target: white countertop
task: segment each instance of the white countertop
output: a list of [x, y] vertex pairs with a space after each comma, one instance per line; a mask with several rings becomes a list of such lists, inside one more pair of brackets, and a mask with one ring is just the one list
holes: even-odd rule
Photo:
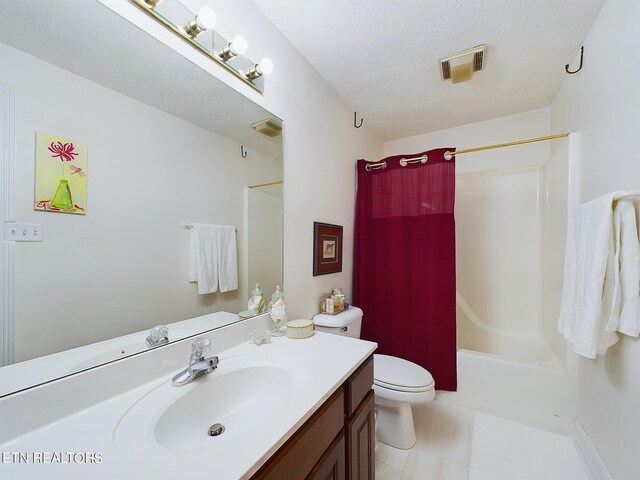
[[[213, 351], [220, 357], [220, 369], [230, 357], [255, 353], [276, 356], [303, 372], [305, 380], [294, 386], [290, 397], [282, 405], [282, 412], [259, 424], [248, 433], [208, 447], [186, 452], [173, 451], [151, 441], [148, 447], [123, 452], [118, 450], [115, 440], [117, 426], [123, 417], [140, 399], [163, 383], [169, 382], [177, 370], [173, 370], [146, 383], [83, 409], [43, 427], [34, 429], [0, 446], [0, 477], [10, 479], [139, 479], [144, 478], [180, 480], [190, 478], [225, 479], [248, 478], [285, 442], [376, 348], [374, 343], [318, 332], [309, 339], [293, 340], [284, 337], [272, 338], [272, 343], [260, 346], [252, 345], [245, 341], [220, 352]], [[100, 463], [92, 462], [88, 454], [101, 457]], [[77, 464], [69, 453], [76, 453]], [[67, 463], [54, 463], [58, 459]]]

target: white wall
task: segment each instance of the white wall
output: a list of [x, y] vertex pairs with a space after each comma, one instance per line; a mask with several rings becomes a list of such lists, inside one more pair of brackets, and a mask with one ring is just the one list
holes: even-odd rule
[[[551, 121], [553, 130], [570, 130], [580, 132], [579, 201], [584, 202], [613, 190], [640, 190], [640, 163], [637, 152], [638, 134], [640, 127], [640, 65], [637, 61], [637, 48], [640, 43], [640, 3], [634, 0], [609, 0], [604, 5], [584, 44], [585, 50], [584, 67], [580, 73], [566, 78], [551, 108]], [[623, 480], [640, 478], [640, 369], [640, 341], [621, 335], [621, 340], [603, 356], [593, 360], [580, 358], [577, 400], [577, 416], [613, 478]]]
[[[353, 128], [353, 111], [251, 1], [193, 0], [183, 2], [192, 4], [194, 11], [204, 4], [212, 5], [218, 17], [217, 30], [228, 39], [239, 33], [247, 38], [249, 45], [248, 56], [253, 59], [271, 57], [275, 66], [274, 72], [265, 80], [265, 94], [260, 95], [226, 72], [129, 3], [116, 0], [99, 0], [104, 4], [152, 34], [161, 41], [284, 120], [284, 179], [285, 297], [289, 305], [290, 318], [311, 318], [318, 310], [320, 294], [334, 287], [342, 287], [349, 295], [352, 282], [353, 225], [355, 202], [355, 161], [359, 158], [376, 159], [381, 156], [382, 144], [375, 133], [367, 129], [367, 120], [361, 129]], [[344, 225], [344, 249], [343, 272], [316, 277], [312, 277], [313, 221]]]
[[[187, 282], [188, 231], [181, 226], [194, 222], [237, 225], [239, 247], [243, 245], [244, 186], [273, 179], [273, 171], [280, 175], [281, 161], [253, 152], [247, 159], [240, 159], [238, 144], [7, 46], [0, 44], [0, 56], [3, 60], [2, 82], [14, 88], [16, 100], [16, 217], [18, 222], [43, 223], [45, 241], [41, 243], [17, 243], [15, 250], [15, 344], [17, 361], [70, 348], [219, 310], [236, 311], [243, 310], [248, 294], [245, 279], [241, 279], [239, 291], [198, 296], [196, 285]], [[88, 206], [86, 216], [34, 211], [35, 131], [47, 132], [88, 144]], [[240, 272], [245, 268], [239, 251]]]

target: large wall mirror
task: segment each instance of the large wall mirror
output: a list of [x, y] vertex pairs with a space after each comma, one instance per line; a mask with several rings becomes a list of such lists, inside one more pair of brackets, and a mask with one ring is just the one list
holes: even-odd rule
[[[254, 283], [260, 282], [267, 298], [282, 280], [282, 189], [283, 169], [281, 136], [268, 137], [249, 127], [257, 121], [279, 119], [95, 0], [3, 0], [0, 4], [0, 85], [13, 92], [15, 109], [12, 140], [15, 147], [15, 222], [42, 225], [43, 241], [11, 243], [14, 279], [12, 291], [6, 292], [13, 305], [12, 357], [0, 370], [0, 396], [145, 350], [149, 329], [158, 324], [168, 325], [170, 342], [239, 321]], [[86, 175], [86, 203], [82, 212], [35, 211], [37, 133], [53, 135], [87, 146], [87, 166], [79, 170], [59, 161], [60, 174], [72, 181], [75, 175]], [[238, 289], [199, 296], [197, 284], [188, 281], [189, 229], [185, 226], [196, 223], [236, 226]]]

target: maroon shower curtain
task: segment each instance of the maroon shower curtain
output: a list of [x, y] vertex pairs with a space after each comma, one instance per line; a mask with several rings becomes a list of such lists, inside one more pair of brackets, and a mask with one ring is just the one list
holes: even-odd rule
[[[455, 192], [455, 158], [445, 161], [444, 152], [456, 149], [447, 148], [407, 155], [386, 157], [387, 168], [366, 171], [367, 161], [359, 160], [357, 166], [358, 184], [356, 208], [354, 250], [353, 303], [364, 311], [361, 337], [379, 343], [378, 352], [406, 359], [425, 367], [433, 376], [438, 390], [456, 390], [456, 303], [454, 202]], [[426, 164], [416, 163], [401, 167], [399, 159], [424, 155], [429, 156]]]

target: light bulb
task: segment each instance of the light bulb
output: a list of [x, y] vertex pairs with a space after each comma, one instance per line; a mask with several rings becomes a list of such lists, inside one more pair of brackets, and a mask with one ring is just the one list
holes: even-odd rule
[[247, 50], [248, 45], [245, 39], [241, 36], [237, 36], [222, 50], [215, 53], [222, 61], [226, 62], [238, 55], [244, 54]]
[[201, 30], [205, 30], [213, 28], [215, 26], [217, 19], [215, 12], [209, 7], [203, 6], [198, 12], [195, 19], [198, 26]]
[[264, 58], [257, 64], [256, 68], [256, 72], [260, 74], [261, 75], [265, 74], [267, 75], [273, 72], [273, 67], [274, 69], [273, 62], [268, 58]]
[[194, 39], [204, 31], [215, 26], [217, 18], [213, 10], [209, 7], [203, 6], [195, 17], [185, 25], [183, 27], [184, 32], [193, 39]]
[[273, 62], [267, 58], [263, 58], [260, 62], [250, 69], [244, 72], [245, 77], [252, 81], [256, 79], [265, 74], [270, 74], [273, 70]]
[[230, 51], [235, 55], [242, 55], [247, 52], [248, 47], [248, 43], [244, 37], [237, 35], [239, 36], [235, 36], [229, 45]]

